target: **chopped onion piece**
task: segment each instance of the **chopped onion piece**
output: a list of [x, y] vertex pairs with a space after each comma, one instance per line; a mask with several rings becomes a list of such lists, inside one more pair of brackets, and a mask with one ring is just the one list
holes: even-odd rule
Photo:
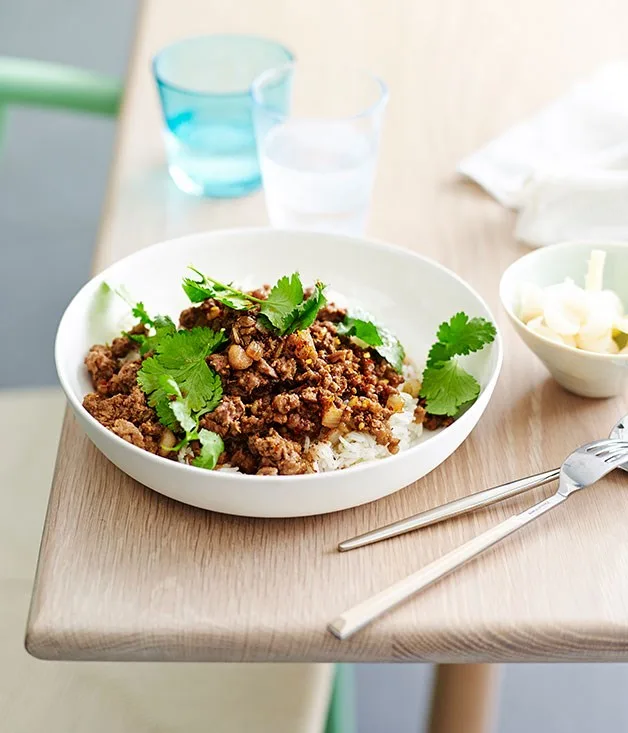
[[560, 335], [545, 325], [543, 317], [541, 316], [528, 322], [527, 327], [535, 333], [557, 343], [564, 343], [564, 342]]
[[585, 290], [591, 292], [600, 291], [603, 286], [603, 274], [606, 256], [606, 251], [594, 250], [591, 253], [585, 278]]
[[520, 317], [530, 330], [547, 339], [574, 348], [600, 353], [617, 354], [628, 354], [628, 344], [625, 339], [628, 334], [628, 316], [618, 295], [610, 290], [603, 290], [603, 279], [606, 251], [593, 250], [589, 258], [584, 289], [567, 277], [564, 282], [551, 285], [543, 288], [535, 284], [523, 283], [520, 290]]
[[590, 338], [596, 340], [607, 336], [612, 338], [612, 329], [615, 318], [614, 314], [603, 309], [599, 309], [592, 308], [586, 321], [582, 325], [579, 331], [579, 335], [585, 338]]
[[577, 334], [581, 326], [581, 319], [579, 314], [575, 311], [571, 309], [568, 302], [556, 297], [548, 299], [545, 307], [544, 314], [545, 324], [552, 330], [562, 335], [573, 335]]
[[579, 349], [599, 353], [604, 353], [615, 354], [619, 353], [619, 348], [617, 344], [609, 333], [601, 336], [597, 338], [580, 334], [576, 335], [576, 344]]
[[620, 298], [613, 291], [607, 290], [603, 290], [601, 291], [587, 293], [587, 298], [590, 304], [590, 309], [596, 309], [603, 310], [613, 315], [613, 317], [620, 317], [624, 315], [623, 306]]

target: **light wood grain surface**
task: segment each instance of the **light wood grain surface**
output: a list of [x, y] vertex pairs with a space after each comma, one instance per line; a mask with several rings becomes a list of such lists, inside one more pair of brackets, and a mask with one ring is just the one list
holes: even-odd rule
[[165, 176], [157, 101], [148, 65], [152, 52], [172, 40], [195, 32], [250, 31], [276, 37], [304, 58], [325, 58], [370, 67], [388, 80], [391, 92], [369, 233], [436, 258], [472, 282], [500, 316], [507, 356], [497, 392], [478, 428], [456, 454], [430, 476], [383, 501], [335, 515], [293, 520], [249, 520], [202, 512], [170, 501], [132, 482], [98, 454], [71, 419], [65, 420], [27, 634], [28, 649], [37, 656], [60, 659], [157, 660], [390, 660], [479, 661], [628, 659], [628, 478], [612, 475], [343, 643], [325, 631], [326, 623], [351, 606], [552, 491], [553, 486], [473, 515], [344, 555], [334, 552], [337, 541], [490, 485], [554, 466], [577, 444], [605, 435], [627, 406], [626, 400], [590, 401], [564, 393], [517, 340], [498, 308], [497, 285], [501, 271], [525, 250], [512, 239], [513, 215], [453, 174], [459, 159], [548, 101], [600, 63], [625, 54], [628, 6], [618, 0], [530, 0], [526, 2], [443, 0], [320, 0], [316, 3], [242, 0], [236, 8], [218, 0], [153, 0], [141, 11], [96, 261], [97, 269], [155, 241], [204, 229], [265, 223], [262, 195], [236, 201], [196, 200], [178, 192]]

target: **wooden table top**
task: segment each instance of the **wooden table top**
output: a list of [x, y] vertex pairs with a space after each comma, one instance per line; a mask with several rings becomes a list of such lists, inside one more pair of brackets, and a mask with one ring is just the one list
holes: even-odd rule
[[315, 3], [241, 0], [237, 9], [214, 0], [152, 1], [142, 6], [95, 263], [97, 269], [153, 242], [205, 229], [266, 223], [262, 194], [231, 201], [198, 200], [178, 192], [165, 175], [158, 106], [149, 63], [152, 53], [175, 38], [205, 32], [253, 32], [278, 38], [303, 58], [326, 58], [372, 68], [386, 79], [391, 89], [369, 234], [434, 257], [470, 281], [488, 300], [504, 329], [506, 358], [498, 389], [478, 427], [453, 457], [423, 480], [380, 502], [334, 515], [288, 520], [255, 520], [218, 515], [177, 504], [133, 482], [105, 460], [68, 416], [63, 430], [27, 633], [27, 649], [37, 656], [54, 659], [244, 661], [283, 660], [386, 660], [479, 661], [628, 659], [628, 494], [624, 475], [612, 475], [344, 643], [327, 633], [325, 624], [342, 611], [550, 492], [549, 488], [482, 512], [342, 556], [334, 551], [338, 540], [494, 484], [555, 466], [576, 445], [604, 435], [627, 408], [626, 399], [592, 401], [564, 393], [519, 342], [499, 311], [497, 287], [501, 271], [526, 250], [513, 241], [513, 215], [453, 173], [459, 159], [547, 102], [599, 64], [625, 54], [628, 6], [616, 0], [534, 0], [524, 3], [406, 0], [319, 0]]

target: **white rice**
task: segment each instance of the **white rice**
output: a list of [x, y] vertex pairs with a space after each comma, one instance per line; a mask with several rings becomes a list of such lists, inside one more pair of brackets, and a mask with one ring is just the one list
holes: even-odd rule
[[[385, 458], [391, 455], [386, 446], [378, 444], [375, 438], [370, 434], [362, 432], [353, 431], [339, 438], [337, 443], [322, 442], [316, 445], [314, 451], [314, 463], [316, 472], [323, 472], [346, 468], [364, 462]], [[399, 442], [399, 451], [406, 450], [418, 441], [422, 433], [422, 425], [414, 422], [414, 412], [419, 400], [401, 391], [401, 396], [404, 402], [403, 410], [392, 415], [389, 422], [393, 435]]]

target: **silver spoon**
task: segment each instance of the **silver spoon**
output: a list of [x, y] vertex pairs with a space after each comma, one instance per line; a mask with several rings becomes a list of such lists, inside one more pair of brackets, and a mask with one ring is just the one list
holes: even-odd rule
[[[493, 487], [455, 500], [376, 529], [339, 543], [338, 550], [343, 552], [365, 546], [452, 518], [512, 497], [546, 484], [559, 478], [560, 468], [557, 468]], [[628, 439], [628, 415], [624, 415], [614, 426], [609, 435], [609, 439]], [[628, 472], [628, 463], [620, 467]]]

